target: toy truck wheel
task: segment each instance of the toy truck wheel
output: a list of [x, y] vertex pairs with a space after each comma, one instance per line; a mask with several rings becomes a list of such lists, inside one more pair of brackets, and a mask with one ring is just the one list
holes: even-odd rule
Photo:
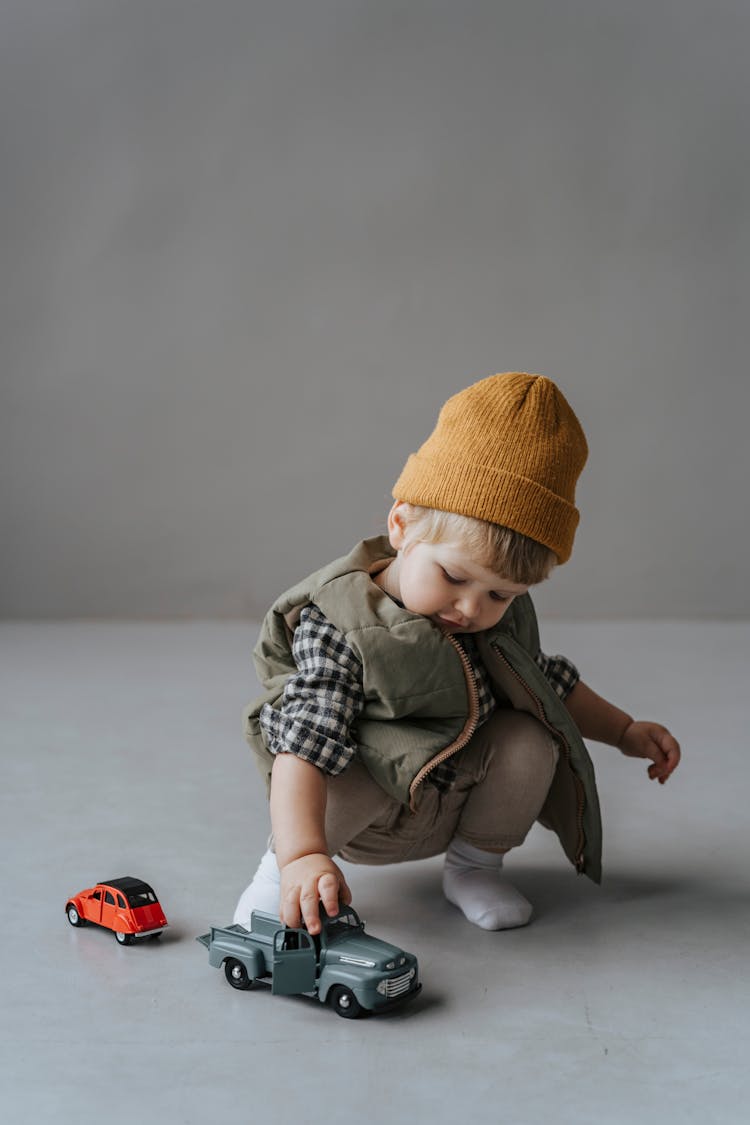
[[343, 986], [336, 986], [331, 992], [330, 1002], [336, 1013], [344, 1018], [354, 1019], [360, 1016], [362, 1009], [353, 992], [349, 989]]
[[68, 920], [71, 926], [80, 927], [84, 925], [84, 921], [80, 916], [75, 906], [71, 902], [66, 908], [66, 912]]
[[133, 938], [131, 934], [120, 932], [115, 932], [115, 937], [118, 943], [122, 945], [129, 945], [133, 942]]
[[225, 976], [229, 984], [233, 987], [239, 990], [247, 990], [252, 988], [253, 982], [245, 965], [237, 959], [229, 958], [224, 963]]

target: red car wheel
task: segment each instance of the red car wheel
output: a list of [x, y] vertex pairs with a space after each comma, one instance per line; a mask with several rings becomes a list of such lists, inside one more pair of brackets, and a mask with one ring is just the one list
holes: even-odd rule
[[75, 927], [80, 927], [85, 924], [84, 919], [80, 916], [76, 907], [71, 903], [69, 903], [66, 908], [67, 917], [70, 924]]

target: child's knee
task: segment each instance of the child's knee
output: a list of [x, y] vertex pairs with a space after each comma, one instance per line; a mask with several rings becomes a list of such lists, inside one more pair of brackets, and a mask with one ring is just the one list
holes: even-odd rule
[[502, 710], [495, 713], [480, 731], [480, 737], [476, 749], [481, 755], [480, 777], [492, 774], [504, 776], [506, 780], [517, 777], [547, 778], [551, 781], [558, 759], [558, 743], [549, 730], [538, 720], [526, 712], [515, 710]]
[[508, 714], [504, 727], [501, 748], [504, 755], [510, 758], [516, 757], [520, 764], [528, 768], [549, 769], [554, 770], [559, 754], [558, 742], [544, 725], [534, 717], [522, 711], [513, 711]]

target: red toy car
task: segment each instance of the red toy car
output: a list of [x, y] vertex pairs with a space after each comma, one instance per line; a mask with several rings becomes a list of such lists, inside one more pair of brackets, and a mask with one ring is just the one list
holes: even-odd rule
[[68, 900], [65, 909], [69, 923], [76, 928], [90, 922], [114, 931], [117, 941], [123, 945], [129, 944], [136, 938], [159, 937], [168, 923], [160, 904], [152, 888], [141, 880], [131, 877], [122, 877], [100, 883], [79, 893]]

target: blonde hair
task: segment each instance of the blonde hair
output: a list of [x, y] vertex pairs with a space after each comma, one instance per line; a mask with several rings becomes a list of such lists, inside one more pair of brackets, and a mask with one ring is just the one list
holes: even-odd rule
[[549, 548], [526, 536], [502, 525], [454, 513], [403, 503], [407, 543], [417, 540], [429, 543], [458, 542], [471, 553], [477, 564], [514, 583], [531, 586], [546, 580], [558, 561], [557, 555]]

